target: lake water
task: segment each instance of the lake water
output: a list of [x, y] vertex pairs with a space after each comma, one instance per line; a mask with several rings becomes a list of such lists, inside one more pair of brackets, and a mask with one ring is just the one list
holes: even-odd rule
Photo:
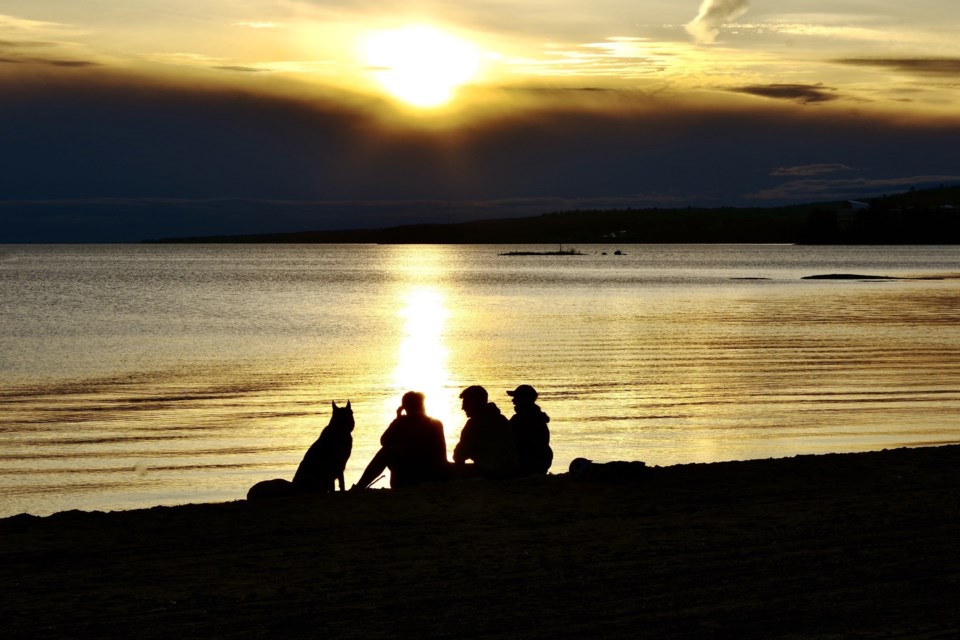
[[[291, 477], [303, 453], [329, 419], [331, 401], [353, 403], [357, 423], [346, 482], [356, 481], [406, 390], [425, 391], [428, 411], [444, 422], [451, 452], [463, 423], [457, 393], [469, 384], [482, 384], [508, 416], [512, 407], [504, 391], [528, 382], [541, 391], [540, 404], [550, 416], [557, 474], [580, 455], [597, 461], [631, 459], [659, 465], [960, 442], [960, 256], [956, 247], [637, 246], [580, 246], [583, 256], [499, 256], [515, 246], [350, 246], [0, 245], [0, 516], [78, 509], [105, 510], [240, 499], [252, 483], [271, 477]], [[881, 281], [801, 279], [831, 272], [922, 278]]]

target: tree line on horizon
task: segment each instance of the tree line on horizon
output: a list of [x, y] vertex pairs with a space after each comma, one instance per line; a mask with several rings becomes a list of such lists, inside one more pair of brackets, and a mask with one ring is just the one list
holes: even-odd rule
[[530, 217], [495, 219], [445, 224], [413, 224], [377, 229], [338, 230], [246, 235], [231, 235], [145, 240], [149, 243], [362, 243], [385, 244], [533, 244], [579, 243], [583, 244], [702, 243], [870, 244], [960, 244], [960, 185], [885, 195], [859, 202], [843, 201], [764, 208], [654, 208], [607, 210], [576, 210], [549, 213]]

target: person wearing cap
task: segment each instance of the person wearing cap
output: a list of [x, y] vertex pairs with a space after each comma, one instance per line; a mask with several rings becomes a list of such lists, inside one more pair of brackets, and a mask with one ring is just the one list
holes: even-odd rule
[[[515, 444], [507, 418], [503, 415], [497, 405], [488, 401], [488, 392], [481, 386], [475, 385], [464, 389], [460, 396], [462, 400], [462, 408], [468, 419], [461, 433], [460, 439], [454, 450], [453, 456], [456, 473], [459, 477], [479, 476], [492, 479], [505, 479], [515, 476], [517, 472], [517, 458]], [[467, 464], [472, 459], [473, 465]]]
[[512, 397], [515, 413], [509, 421], [515, 443], [518, 459], [520, 475], [541, 475], [547, 473], [552, 463], [553, 453], [550, 444], [549, 417], [535, 402], [538, 397], [537, 391], [529, 384], [523, 384], [506, 394]]
[[426, 414], [424, 394], [411, 391], [404, 394], [396, 417], [381, 436], [381, 448], [367, 466], [353, 489], [364, 489], [371, 485], [388, 467], [391, 473], [390, 488], [413, 486], [426, 482], [440, 481], [448, 478], [448, 465], [445, 436], [442, 423]]

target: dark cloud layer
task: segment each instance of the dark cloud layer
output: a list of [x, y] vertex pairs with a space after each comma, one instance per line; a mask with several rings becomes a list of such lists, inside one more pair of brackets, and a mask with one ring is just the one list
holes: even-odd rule
[[8, 64], [43, 65], [56, 67], [75, 68], [82, 68], [99, 66], [99, 64], [92, 61], [49, 58], [37, 57], [0, 57], [0, 63]]
[[[42, 41], [20, 40], [17, 41], [0, 40], [0, 63], [5, 64], [39, 65], [66, 68], [84, 68], [101, 66], [97, 62], [72, 58], [67, 58], [48, 51], [56, 51], [58, 44]], [[27, 51], [32, 55], [24, 55]], [[0, 91], [4, 90], [0, 84]]]
[[766, 84], [762, 85], [751, 85], [730, 89], [734, 92], [769, 98], [792, 101], [804, 104], [824, 102], [835, 100], [839, 97], [833, 89], [824, 87], [820, 85], [794, 84]]
[[548, 107], [496, 117], [488, 115], [458, 129], [390, 127], [356, 103], [317, 98], [282, 98], [225, 88], [202, 88], [138, 81], [109, 74], [104, 70], [56, 70], [50, 67], [46, 78], [30, 74], [0, 76], [5, 96], [0, 103], [0, 220], [0, 241], [130, 241], [157, 237], [381, 226], [420, 221], [449, 221], [536, 213], [573, 208], [752, 204], [751, 194], [771, 203], [787, 203], [823, 190], [783, 185], [798, 174], [770, 172], [772, 167], [837, 166], [871, 168], [850, 173], [851, 178], [871, 180], [950, 175], [960, 143], [960, 123], [904, 123], [823, 109], [809, 110], [779, 101], [747, 110], [683, 107], [650, 97], [635, 101], [597, 91], [591, 108]]
[[813, 176], [839, 172], [854, 171], [852, 167], [839, 163], [822, 163], [788, 167], [777, 167], [769, 174], [772, 176]]
[[885, 193], [897, 193], [912, 187], [929, 188], [946, 185], [954, 185], [960, 183], [960, 173], [948, 175], [914, 175], [891, 178], [827, 179], [809, 179], [789, 181], [780, 185], [749, 195], [750, 200], [781, 202], [785, 199], [797, 201], [821, 201], [876, 196]]
[[868, 67], [879, 67], [912, 74], [940, 76], [954, 78], [960, 76], [960, 58], [847, 58], [836, 60], [837, 63], [848, 65]]
[[55, 46], [53, 42], [43, 41], [17, 40], [16, 41], [8, 40], [0, 40], [0, 49], [5, 48], [31, 48]]
[[239, 72], [248, 73], [255, 73], [262, 72], [263, 69], [253, 67], [236, 65], [220, 65], [220, 66], [211, 67], [217, 70]]

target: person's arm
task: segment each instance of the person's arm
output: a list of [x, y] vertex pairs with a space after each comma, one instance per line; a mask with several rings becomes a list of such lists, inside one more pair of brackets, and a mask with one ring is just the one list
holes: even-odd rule
[[397, 426], [400, 421], [402, 416], [405, 415], [403, 407], [397, 408], [397, 418], [393, 421], [391, 423], [383, 433], [380, 440], [382, 446], [389, 446], [394, 439], [398, 428]]
[[367, 466], [360, 478], [351, 489], [364, 489], [368, 487], [382, 475], [387, 467], [387, 451], [383, 448], [381, 448]]
[[538, 420], [536, 424], [534, 433], [536, 434], [537, 442], [542, 446], [548, 446], [550, 441], [550, 431], [547, 422], [543, 420]]
[[447, 448], [444, 430], [442, 423], [438, 420], [434, 420], [434, 429], [436, 436], [436, 441], [435, 445], [437, 449], [437, 458], [447, 464]]
[[459, 465], [464, 463], [467, 460], [473, 458], [473, 433], [471, 421], [468, 420], [461, 433], [459, 442], [455, 447], [453, 455], [454, 462]]

